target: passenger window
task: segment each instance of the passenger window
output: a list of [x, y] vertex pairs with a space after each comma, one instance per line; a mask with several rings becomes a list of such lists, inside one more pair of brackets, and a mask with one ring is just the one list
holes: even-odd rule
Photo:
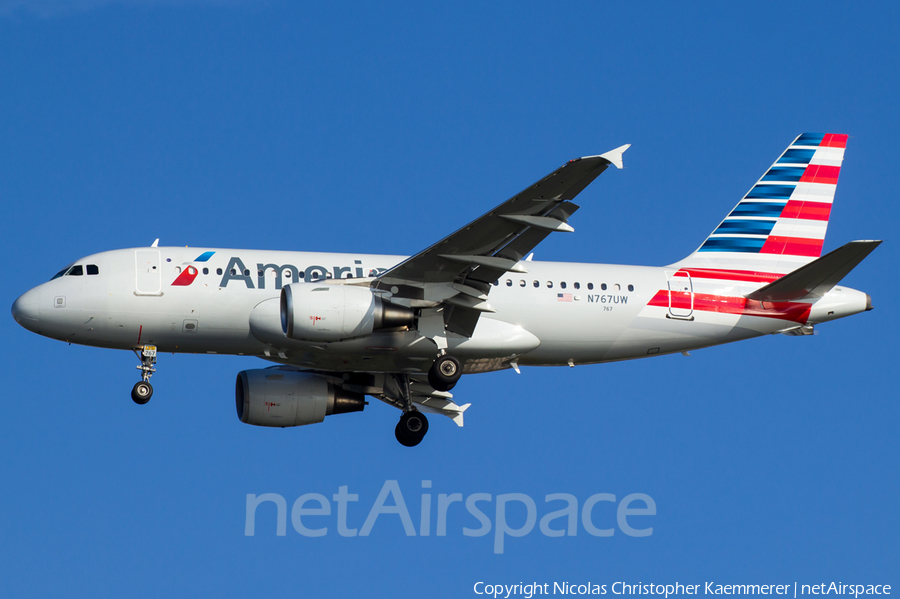
[[573, 285], [574, 289], [578, 290], [579, 288], [580, 290], [580, 284], [579, 282], [575, 282]]
[[619, 290], [621, 290], [621, 288], [620, 284], [614, 284], [614, 289], [618, 291]]
[[68, 276], [82, 276], [83, 274], [83, 267], [80, 265], [76, 265], [71, 268], [67, 273]]
[[230, 274], [231, 276], [235, 276], [237, 271], [235, 271], [237, 270], [233, 268], [231, 269], [230, 270]]
[[552, 280], [547, 282], [547, 287], [550, 288], [554, 287], [553, 286]]
[[534, 280], [533, 282], [533, 286], [536, 288], [538, 288], [540, 286], [540, 282], [538, 280]]
[[588, 290], [593, 290], [593, 283], [588, 283], [587, 286]]
[[526, 285], [526, 281], [524, 280], [520, 280], [520, 287], [525, 287]]
[[566, 284], [565, 282], [561, 282], [560, 284], [560, 288], [562, 289], [566, 289]]
[[99, 270], [97, 265], [87, 265], [86, 269], [87, 275], [97, 275], [99, 274]]
[[245, 269], [243, 272], [244, 276], [248, 276], [250, 275], [250, 271], [249, 269]]
[[506, 285], [509, 287], [511, 287], [513, 283], [511, 279], [507, 279], [506, 281]]
[[634, 290], [634, 286], [631, 284], [628, 285], [628, 290], [629, 292], [633, 292]]
[[175, 269], [176, 274], [180, 274], [182, 270], [180, 266], [176, 266]]
[[600, 285], [601, 290], [607, 290], [607, 284], [604, 283]]
[[223, 272], [222, 268], [217, 268], [216, 272], [218, 276], [223, 274]]
[[204, 275], [208, 275], [209, 273], [209, 269], [206, 267], [205, 266], [202, 270], [202, 271]]
[[495, 286], [499, 286], [499, 280], [497, 280], [493, 282], [494, 287]]

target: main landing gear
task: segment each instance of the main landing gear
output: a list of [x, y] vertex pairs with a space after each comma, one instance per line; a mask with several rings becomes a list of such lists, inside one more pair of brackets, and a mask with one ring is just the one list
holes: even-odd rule
[[428, 382], [435, 390], [445, 392], [451, 390], [457, 383], [462, 373], [461, 366], [459, 360], [448, 354], [441, 354], [435, 361], [428, 373]]
[[136, 368], [142, 371], [142, 380], [135, 384], [131, 393], [131, 397], [136, 404], [143, 405], [150, 401], [153, 393], [153, 388], [149, 381], [150, 378], [155, 371], [155, 366], [157, 359], [157, 348], [154, 346], [144, 346], [141, 350], [135, 349], [133, 350], [141, 361], [141, 365]]
[[417, 445], [421, 442], [428, 430], [428, 421], [424, 414], [416, 410], [404, 412], [395, 428], [395, 435], [398, 441], [403, 445], [407, 447], [412, 447]]
[[[395, 435], [399, 443], [407, 447], [412, 447], [417, 445], [422, 441], [428, 430], [429, 425], [426, 416], [416, 408], [411, 400], [409, 375], [397, 373], [386, 378], [383, 399], [404, 411], [395, 428]], [[462, 367], [458, 359], [442, 351], [428, 372], [428, 384], [437, 391], [446, 392], [453, 388], [458, 381], [462, 373]]]
[[395, 436], [399, 443], [407, 447], [412, 447], [417, 445], [422, 441], [428, 430], [428, 419], [413, 404], [411, 397], [409, 375], [396, 373], [386, 376], [383, 399], [401, 409], [403, 413], [395, 428]]

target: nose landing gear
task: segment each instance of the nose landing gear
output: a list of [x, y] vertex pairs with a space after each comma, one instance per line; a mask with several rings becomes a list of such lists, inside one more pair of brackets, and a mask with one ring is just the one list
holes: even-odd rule
[[144, 346], [140, 351], [136, 349], [133, 350], [141, 361], [141, 365], [136, 368], [142, 371], [142, 380], [135, 384], [131, 393], [131, 397], [136, 404], [143, 405], [150, 401], [153, 393], [153, 388], [149, 381], [150, 378], [155, 371], [155, 366], [157, 359], [157, 348], [154, 346]]

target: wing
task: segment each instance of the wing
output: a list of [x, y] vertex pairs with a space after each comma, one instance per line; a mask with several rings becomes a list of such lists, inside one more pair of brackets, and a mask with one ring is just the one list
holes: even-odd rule
[[416, 308], [441, 308], [445, 330], [470, 337], [481, 313], [494, 311], [486, 301], [492, 283], [507, 272], [527, 272], [520, 262], [537, 244], [554, 231], [570, 232], [575, 230], [565, 222], [579, 208], [571, 200], [612, 164], [622, 169], [622, 155], [631, 145], [625, 145], [602, 155], [579, 158], [569, 162], [494, 209], [431, 246], [383, 273], [372, 284], [373, 288], [383, 291], [395, 303]]

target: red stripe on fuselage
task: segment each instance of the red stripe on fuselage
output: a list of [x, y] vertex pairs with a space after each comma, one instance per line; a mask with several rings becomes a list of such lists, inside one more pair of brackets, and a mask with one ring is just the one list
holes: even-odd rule
[[801, 184], [805, 182], [831, 184], [837, 184], [840, 170], [840, 166], [832, 166], [809, 164], [800, 180]]
[[693, 278], [737, 281], [748, 282], [763, 282], [767, 283], [772, 282], [784, 276], [783, 274], [738, 270], [687, 268], [679, 270], [675, 276], [682, 276], [686, 273]]
[[795, 255], [793, 256], [820, 257], [824, 240], [818, 239], [783, 237], [770, 236], [760, 250], [760, 254]]
[[790, 200], [785, 206], [779, 218], [787, 218], [811, 220], [825, 221], [829, 220], [832, 204], [828, 203], [797, 200]]
[[[741, 297], [731, 297], [708, 294], [701, 294], [695, 293], [693, 299], [693, 310], [698, 311], [772, 318], [804, 323], [808, 320], [812, 304], [786, 302], [761, 302]], [[676, 292], [672, 294], [672, 308], [684, 310], [691, 309], [690, 293]], [[661, 290], [648, 302], [648, 306], [669, 308], [669, 291]]]

